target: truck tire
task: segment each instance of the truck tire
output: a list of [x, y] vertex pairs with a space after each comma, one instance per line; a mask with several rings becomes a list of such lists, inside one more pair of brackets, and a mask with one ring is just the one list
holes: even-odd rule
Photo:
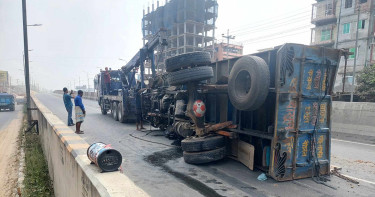
[[112, 117], [114, 114], [114, 103], [112, 103], [114, 102], [110, 103], [110, 113]]
[[208, 151], [198, 152], [188, 152], [184, 151], [183, 154], [184, 160], [186, 163], [193, 164], [202, 164], [217, 161], [223, 159], [226, 155], [226, 149], [227, 148], [224, 147], [220, 148]]
[[213, 71], [212, 67], [207, 66], [203, 66], [201, 67], [197, 67], [185, 69], [174, 72], [168, 74], [168, 81], [169, 85], [182, 85], [191, 82], [201, 81], [212, 78], [213, 76]]
[[117, 109], [118, 113], [118, 118], [121, 123], [126, 123], [127, 121], [127, 120], [124, 113], [123, 107], [123, 103], [119, 103], [117, 108], [118, 110]]
[[207, 65], [211, 63], [211, 56], [209, 52], [205, 52], [199, 51], [201, 52], [195, 52], [187, 53], [179, 55], [166, 59], [165, 63], [167, 72], [171, 72], [185, 68], [192, 66], [202, 66]]
[[181, 147], [183, 151], [192, 152], [196, 152], [212, 150], [226, 146], [225, 145], [225, 138], [222, 136], [210, 136], [208, 137], [197, 137], [187, 138], [181, 141]]
[[104, 109], [104, 103], [103, 102], [105, 101], [102, 101], [100, 105], [101, 109], [101, 111], [102, 115], [106, 115], [107, 114], [107, 110]]
[[245, 56], [236, 61], [230, 73], [228, 81], [228, 94], [231, 102], [236, 109], [247, 111], [252, 111], [258, 109], [264, 102], [267, 96], [270, 82], [270, 74], [268, 66], [262, 58], [254, 56]]
[[112, 113], [114, 120], [118, 121], [119, 120], [118, 117], [118, 112], [117, 107], [118, 109], [118, 105], [115, 101], [113, 104], [113, 115]]

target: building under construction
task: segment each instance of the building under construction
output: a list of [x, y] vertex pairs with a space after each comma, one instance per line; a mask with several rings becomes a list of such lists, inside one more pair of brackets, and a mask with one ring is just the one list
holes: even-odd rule
[[162, 28], [167, 29], [167, 36], [168, 46], [163, 49], [161, 47], [157, 52], [155, 60], [156, 60], [157, 69], [164, 70], [164, 60], [169, 57], [190, 52], [199, 51], [209, 51], [214, 57], [215, 24], [218, 14], [218, 5], [216, 0], [166, 0], [164, 5], [160, 7], [160, 2], [152, 3], [152, 5], [147, 7], [147, 11], [143, 9], [142, 30], [144, 44], [150, 39]]

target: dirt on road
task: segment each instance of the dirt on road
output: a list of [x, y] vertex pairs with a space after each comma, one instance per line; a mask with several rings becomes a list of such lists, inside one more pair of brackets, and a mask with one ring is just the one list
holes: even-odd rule
[[20, 129], [22, 125], [22, 121], [23, 115], [21, 111], [19, 111], [16, 118], [10, 122], [10, 124], [3, 128], [0, 132], [0, 197], [17, 196], [14, 192], [15, 188], [17, 188], [18, 170], [18, 156], [17, 158], [18, 150], [18, 137]]

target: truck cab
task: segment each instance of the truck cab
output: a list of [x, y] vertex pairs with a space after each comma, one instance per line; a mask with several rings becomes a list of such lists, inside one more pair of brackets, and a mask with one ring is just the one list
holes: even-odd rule
[[94, 81], [95, 87], [97, 94], [98, 99], [98, 103], [101, 109], [102, 114], [105, 115], [110, 112], [112, 116], [116, 121], [125, 122], [131, 122], [135, 121], [135, 109], [136, 111], [135, 102], [135, 97], [134, 93], [135, 87], [135, 81], [133, 72], [124, 73], [120, 70], [115, 70], [109, 69], [108, 71], [110, 75], [110, 83], [108, 84], [105, 83], [104, 76], [106, 71], [101, 70], [99, 74], [97, 74]]
[[5, 110], [14, 111], [15, 109], [15, 100], [13, 95], [6, 93], [0, 93], [0, 111]]

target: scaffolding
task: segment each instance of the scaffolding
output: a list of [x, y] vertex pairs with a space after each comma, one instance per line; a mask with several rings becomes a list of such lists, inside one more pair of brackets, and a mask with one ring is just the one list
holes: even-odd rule
[[218, 4], [216, 0], [166, 0], [164, 6], [159, 6], [159, 1], [157, 1], [156, 8], [153, 2], [150, 10], [149, 5], [147, 8], [147, 14], [145, 8], [143, 11], [142, 25], [143, 41], [144, 44], [148, 42], [160, 29], [167, 29], [167, 36], [168, 46], [163, 49], [161, 47], [155, 55], [156, 65], [158, 70], [163, 71], [164, 69], [164, 59], [177, 55], [197, 51], [209, 51], [214, 58], [215, 22], [218, 15]]

